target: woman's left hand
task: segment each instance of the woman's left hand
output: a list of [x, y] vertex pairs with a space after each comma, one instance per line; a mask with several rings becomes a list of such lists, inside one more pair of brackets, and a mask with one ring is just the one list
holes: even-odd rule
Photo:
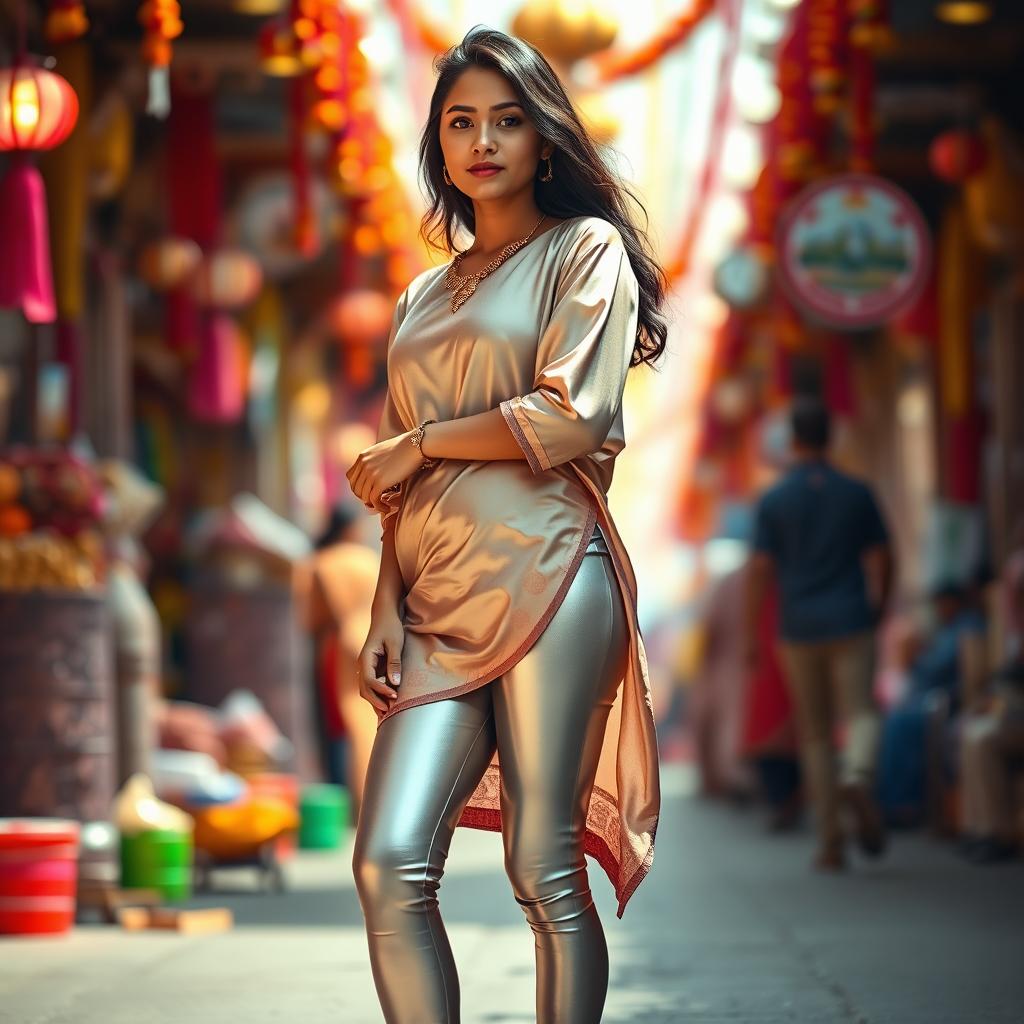
[[367, 507], [375, 511], [381, 511], [380, 496], [383, 491], [405, 480], [419, 468], [424, 460], [418, 449], [409, 441], [410, 431], [372, 445], [360, 453], [346, 473], [352, 491]]

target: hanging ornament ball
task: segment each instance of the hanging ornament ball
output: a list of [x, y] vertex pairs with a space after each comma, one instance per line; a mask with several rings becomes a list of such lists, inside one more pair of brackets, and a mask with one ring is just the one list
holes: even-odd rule
[[146, 246], [141, 255], [139, 265], [139, 273], [143, 280], [153, 288], [160, 291], [169, 290], [182, 285], [196, 270], [202, 261], [202, 253], [198, 245], [190, 239], [174, 237], [165, 237]]
[[337, 299], [331, 311], [330, 318], [335, 335], [345, 346], [362, 346], [374, 344], [386, 338], [392, 320], [393, 304], [384, 293], [371, 289], [360, 289], [346, 293]]
[[747, 382], [739, 377], [726, 377], [715, 385], [711, 394], [711, 407], [715, 415], [725, 424], [734, 425], [745, 419], [751, 410], [752, 398]]
[[960, 184], [982, 171], [986, 164], [988, 155], [986, 145], [979, 136], [970, 132], [959, 130], [952, 130], [943, 133], [934, 139], [929, 149], [929, 163], [932, 170], [939, 178], [953, 184]]
[[528, 0], [515, 17], [512, 28], [515, 35], [526, 40], [552, 58], [568, 63], [594, 54], [609, 47], [616, 37], [618, 25], [605, 4], [591, 0]]
[[221, 249], [209, 255], [202, 265], [196, 277], [196, 297], [201, 305], [222, 310], [240, 309], [256, 298], [262, 286], [263, 280], [262, 268], [257, 260], [247, 252], [237, 249]]
[[79, 110], [78, 97], [69, 82], [61, 76], [37, 67], [21, 66], [0, 69], [0, 151], [31, 150], [46, 150], [57, 146], [67, 138], [75, 126]]

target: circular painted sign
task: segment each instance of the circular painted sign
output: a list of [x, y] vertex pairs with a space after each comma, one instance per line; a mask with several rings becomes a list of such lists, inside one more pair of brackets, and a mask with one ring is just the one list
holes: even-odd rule
[[927, 226], [917, 206], [904, 191], [884, 180], [870, 175], [852, 174], [834, 177], [811, 185], [794, 198], [780, 218], [777, 237], [778, 265], [782, 285], [803, 311], [831, 326], [849, 329], [868, 328], [884, 323], [912, 303], [925, 284], [929, 269], [931, 247]]

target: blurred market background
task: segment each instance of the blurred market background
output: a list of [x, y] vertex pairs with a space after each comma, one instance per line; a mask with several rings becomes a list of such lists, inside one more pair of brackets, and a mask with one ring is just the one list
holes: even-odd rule
[[[649, 230], [670, 282], [668, 351], [658, 371], [631, 372], [624, 398], [628, 444], [611, 490], [611, 506], [637, 573], [666, 783], [662, 852], [613, 950], [611, 1020], [1014, 1021], [1009, 955], [1020, 935], [1020, 859], [990, 872], [958, 857], [969, 801], [988, 785], [1010, 807], [1019, 841], [1024, 826], [1022, 751], [994, 754], [996, 767], [969, 784], [964, 779], [965, 742], [1000, 725], [992, 680], [1014, 655], [1024, 604], [1024, 7], [1004, 2], [934, 0], [0, 0], [0, 932], [65, 936], [62, 948], [6, 940], [0, 953], [0, 1020], [141, 1019], [99, 992], [115, 967], [150, 965], [123, 998], [180, 1000], [153, 1020], [219, 1019], [211, 1007], [225, 999], [252, 1020], [275, 1019], [257, 977], [274, 955], [296, 981], [288, 996], [306, 1019], [377, 1020], [346, 849], [374, 719], [345, 675], [367, 627], [380, 541], [378, 523], [348, 491], [345, 470], [376, 437], [392, 304], [409, 279], [439, 259], [417, 236], [419, 135], [433, 83], [432, 61], [475, 23], [506, 29], [538, 45], [562, 76], [607, 157], [643, 198]], [[899, 570], [875, 691], [888, 714], [879, 795], [895, 840], [870, 885], [834, 891], [806, 870], [812, 831], [802, 801], [792, 710], [778, 681], [751, 680], [741, 656], [740, 578], [748, 555], [755, 498], [786, 468], [794, 398], [816, 395], [828, 404], [836, 464], [869, 481], [892, 529]], [[515, 907], [490, 919], [501, 855], [489, 835], [459, 836], [450, 862], [456, 952], [469, 956], [488, 935], [508, 966], [465, 980], [468, 1019], [498, 991], [529, 1020], [530, 943]], [[766, 806], [765, 765], [788, 778], [786, 805]], [[186, 931], [222, 931], [159, 969]], [[294, 944], [268, 951], [251, 929], [288, 928]], [[236, 941], [244, 979], [204, 942]], [[911, 965], [894, 951], [920, 944], [930, 955]], [[140, 947], [130, 928], [167, 928]]]

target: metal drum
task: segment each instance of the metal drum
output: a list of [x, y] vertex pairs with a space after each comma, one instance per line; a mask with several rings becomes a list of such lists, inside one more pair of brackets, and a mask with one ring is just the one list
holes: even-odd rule
[[113, 677], [108, 614], [103, 594], [52, 591], [0, 592], [0, 817], [60, 817], [82, 821], [107, 819], [113, 794], [115, 747], [113, 707]]

